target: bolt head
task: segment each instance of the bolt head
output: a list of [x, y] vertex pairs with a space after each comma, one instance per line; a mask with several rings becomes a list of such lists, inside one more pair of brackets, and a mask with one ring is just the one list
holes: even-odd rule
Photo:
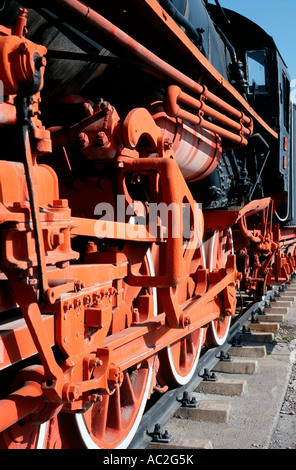
[[79, 392], [78, 388], [74, 385], [71, 385], [69, 388], [68, 393], [68, 397], [70, 402], [72, 402], [78, 399], [79, 397]]
[[109, 376], [108, 381], [110, 389], [115, 389], [119, 387], [122, 384], [123, 380], [123, 374], [119, 367], [113, 366], [111, 366], [109, 370]]

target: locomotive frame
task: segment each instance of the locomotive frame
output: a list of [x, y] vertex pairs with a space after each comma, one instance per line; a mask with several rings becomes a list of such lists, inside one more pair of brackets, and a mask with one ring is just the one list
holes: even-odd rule
[[[11, 10], [17, 15], [15, 26], [4, 24], [0, 29], [0, 73], [5, 97], [0, 106], [0, 134], [4, 157], [0, 163], [1, 268], [0, 293], [1, 322], [0, 337], [1, 353], [0, 446], [4, 448], [125, 448], [130, 444], [152, 392], [187, 383], [194, 374], [202, 348], [224, 343], [236, 311], [236, 293], [239, 288], [259, 300], [271, 285], [285, 283], [296, 268], [295, 249], [294, 140], [295, 110], [289, 100], [289, 79], [287, 69], [272, 39], [251, 21], [200, 0], [195, 4], [201, 19], [209, 26], [209, 33], [181, 14], [190, 1], [125, 0], [124, 8], [115, 1], [98, 6], [95, 1], [55, 0], [29, 3], [33, 10], [17, 9], [12, 0], [4, 11], [4, 19], [11, 21]], [[49, 25], [74, 43], [84, 44], [85, 51], [49, 49], [33, 38]], [[258, 85], [248, 79], [247, 58], [259, 58], [258, 51], [264, 51], [265, 83]], [[83, 62], [97, 65], [91, 74], [72, 76], [68, 66]], [[75, 96], [65, 91], [59, 102], [50, 96], [53, 90], [77, 85], [83, 77], [84, 82]], [[117, 104], [108, 99], [91, 100], [98, 87]], [[65, 83], [59, 81], [56, 63], [66, 67]], [[206, 34], [213, 38], [214, 52], [207, 49]], [[144, 19], [155, 26], [151, 35]]]

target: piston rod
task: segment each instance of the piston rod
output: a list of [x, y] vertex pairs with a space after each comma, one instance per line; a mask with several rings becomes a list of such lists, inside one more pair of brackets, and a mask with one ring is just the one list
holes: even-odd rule
[[1, 432], [33, 413], [39, 412], [43, 409], [45, 404], [43, 392], [40, 384], [32, 381], [28, 381], [19, 389], [12, 393], [6, 398], [0, 401], [0, 414], [1, 418], [0, 423], [0, 432]]

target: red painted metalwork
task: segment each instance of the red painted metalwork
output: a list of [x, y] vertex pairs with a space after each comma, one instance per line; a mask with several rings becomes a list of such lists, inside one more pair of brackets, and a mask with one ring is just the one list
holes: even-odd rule
[[[275, 137], [274, 133], [229, 84], [220, 82], [217, 95], [165, 62], [89, 7], [76, 0], [53, 0], [55, 4], [112, 38], [179, 85], [169, 86], [166, 100], [129, 110], [123, 119], [111, 103], [104, 101], [87, 107], [87, 116], [74, 125], [45, 129], [40, 118], [40, 92], [43, 88], [46, 49], [26, 39], [26, 12], [22, 9], [15, 29], [1, 27], [0, 48], [0, 78], [4, 84], [6, 101], [0, 105], [0, 125], [14, 128], [20, 143], [20, 154], [15, 161], [0, 161], [0, 215], [2, 251], [0, 285], [0, 315], [5, 311], [9, 318], [0, 327], [0, 373], [7, 378], [13, 369], [13, 377], [0, 392], [0, 447], [11, 448], [105, 448], [126, 447], [136, 431], [147, 401], [159, 381], [164, 390], [172, 383], [183, 384], [189, 381], [195, 371], [201, 350], [206, 345], [223, 343], [236, 310], [236, 289], [240, 287], [260, 299], [269, 284], [285, 282], [296, 267], [295, 232], [281, 230], [273, 221], [273, 199], [265, 198], [225, 211], [203, 211], [196, 202], [188, 185], [209, 175], [217, 167], [224, 146], [246, 146], [253, 131], [253, 118]], [[76, 176], [63, 177], [49, 165], [39, 164], [39, 158], [56, 150], [65, 151], [66, 146], [78, 149], [85, 162], [91, 162], [97, 174], [83, 179]], [[219, 81], [219, 76], [181, 33], [179, 38], [206, 71], [205, 77]], [[161, 11], [157, 2], [145, 0], [153, 18]], [[165, 28], [179, 32], [170, 20], [164, 19]], [[138, 184], [142, 192], [132, 192]], [[187, 107], [186, 111], [180, 108], [180, 102]], [[24, 360], [31, 364], [24, 369]]]
[[[216, 132], [219, 136], [223, 137], [243, 146], [247, 145], [247, 140], [243, 138], [243, 134], [248, 136], [252, 134], [252, 128], [246, 128], [242, 123], [252, 124], [251, 119], [246, 117], [235, 109], [225, 103], [221, 100], [216, 100], [211, 96], [205, 88], [201, 93], [201, 100], [197, 100], [182, 92], [180, 88], [176, 86], [171, 86], [168, 90], [166, 104], [166, 109], [169, 115], [174, 117], [178, 117], [190, 123], [201, 127], [213, 132]], [[240, 122], [236, 122], [218, 111], [207, 106], [204, 102], [205, 98], [207, 98], [212, 101], [223, 110], [240, 119]], [[212, 123], [207, 121], [203, 117], [203, 115], [211, 117], [234, 130], [239, 131], [239, 135], [236, 134]], [[180, 109], [177, 103], [179, 101], [194, 109], [199, 111], [198, 115], [192, 114], [187, 111]]]
[[41, 411], [44, 406], [44, 396], [40, 385], [34, 382], [26, 382], [22, 388], [10, 394], [6, 399], [0, 400], [1, 421], [0, 432], [10, 427], [14, 424], [31, 414]]

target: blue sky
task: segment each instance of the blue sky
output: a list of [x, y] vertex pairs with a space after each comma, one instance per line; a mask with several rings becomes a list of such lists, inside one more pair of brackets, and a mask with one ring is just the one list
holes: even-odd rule
[[[259, 25], [273, 38], [284, 60], [288, 66], [291, 80], [296, 79], [296, 0], [219, 0], [221, 6], [237, 12], [245, 16]], [[214, 3], [214, 0], [211, 0], [210, 3]]]

